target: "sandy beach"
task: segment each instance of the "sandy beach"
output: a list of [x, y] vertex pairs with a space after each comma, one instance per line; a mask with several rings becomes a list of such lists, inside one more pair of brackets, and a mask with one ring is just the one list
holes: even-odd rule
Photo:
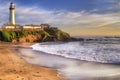
[[51, 70], [53, 69], [43, 67], [37, 66], [30, 64], [29, 64], [26, 62], [20, 57], [16, 55], [17, 54], [12, 51], [13, 48], [16, 48], [17, 45], [14, 45], [10, 43], [0, 43], [0, 80], [68, 80], [64, 78], [59, 76], [58, 75], [56, 70]]

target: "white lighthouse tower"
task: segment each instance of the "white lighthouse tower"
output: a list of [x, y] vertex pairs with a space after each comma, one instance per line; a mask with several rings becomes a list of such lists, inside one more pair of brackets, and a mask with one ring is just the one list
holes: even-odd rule
[[10, 3], [10, 7], [9, 8], [10, 12], [9, 17], [9, 23], [3, 24], [3, 26], [2, 27], [6, 29], [12, 29], [21, 28], [21, 26], [20, 25], [15, 23], [15, 7], [14, 3]]
[[10, 7], [9, 8], [10, 12], [9, 23], [10, 24], [16, 25], [15, 24], [15, 7], [14, 3], [10, 3]]

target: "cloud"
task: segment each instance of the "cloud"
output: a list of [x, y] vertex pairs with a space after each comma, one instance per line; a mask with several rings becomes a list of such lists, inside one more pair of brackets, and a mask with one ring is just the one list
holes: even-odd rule
[[120, 11], [120, 0], [104, 0], [104, 1], [112, 4], [109, 8], [110, 10], [115, 11]]
[[[94, 13], [89, 12], [82, 10], [84, 11], [74, 12], [62, 10], [48, 10], [34, 6], [29, 7], [16, 4], [15, 3], [16, 7], [15, 11], [16, 13], [16, 23], [24, 25], [27, 24], [35, 24], [48, 23], [54, 26], [62, 27], [66, 27], [66, 29], [73, 28], [74, 26], [74, 29], [95, 29], [95, 28], [97, 29], [102, 27], [106, 25], [113, 24], [119, 22], [120, 22], [120, 10], [119, 12], [105, 13], [104, 14]], [[1, 16], [0, 21], [0, 25], [5, 24], [3, 23], [7, 23], [9, 22], [8, 18], [9, 20], [9, 4], [7, 4], [5, 3], [0, 5], [0, 13], [1, 11], [0, 16]], [[91, 11], [96, 11], [99, 9], [94, 9]], [[110, 0], [113, 1], [115, 0]], [[5, 7], [2, 7], [3, 6]]]

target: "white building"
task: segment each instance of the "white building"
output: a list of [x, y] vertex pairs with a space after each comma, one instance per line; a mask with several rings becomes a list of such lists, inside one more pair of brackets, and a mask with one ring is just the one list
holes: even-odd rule
[[25, 25], [24, 24], [23, 29], [38, 29], [41, 30], [39, 29], [43, 30], [42, 29], [40, 25], [36, 25], [30, 24], [32, 25]]
[[9, 23], [15, 25], [15, 7], [14, 3], [10, 3], [10, 8], [9, 6], [10, 14], [9, 18], [10, 16], [9, 20], [10, 18]]
[[51, 26], [48, 24], [35, 25], [33, 24], [21, 26], [15, 23], [15, 7], [14, 3], [10, 3], [10, 7], [9, 8], [10, 12], [9, 19], [9, 23], [3, 25], [2, 28], [5, 29], [18, 29], [16, 28], [23, 29], [29, 29], [42, 30], [45, 28], [47, 28]]
[[15, 24], [4, 24], [2, 28], [7, 29], [11, 29], [20, 28], [22, 27], [18, 24], [13, 25]]
[[10, 3], [10, 7], [9, 8], [10, 12], [9, 19], [9, 23], [8, 24], [4, 24], [3, 27], [3, 28], [7, 29], [11, 29], [20, 28], [21, 26], [15, 23], [15, 7], [14, 3]]

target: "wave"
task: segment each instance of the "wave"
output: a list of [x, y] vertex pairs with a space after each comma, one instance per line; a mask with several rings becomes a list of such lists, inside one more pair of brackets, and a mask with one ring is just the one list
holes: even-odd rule
[[72, 58], [81, 60], [92, 61], [104, 63], [120, 63], [120, 44], [100, 44], [96, 43], [92, 44], [93, 43], [76, 42], [68, 42], [64, 43], [60, 42], [48, 42], [46, 43], [37, 43], [31, 46], [33, 49], [34, 50], [40, 51], [43, 52], [50, 54], [58, 55], [63, 56], [68, 58]]

